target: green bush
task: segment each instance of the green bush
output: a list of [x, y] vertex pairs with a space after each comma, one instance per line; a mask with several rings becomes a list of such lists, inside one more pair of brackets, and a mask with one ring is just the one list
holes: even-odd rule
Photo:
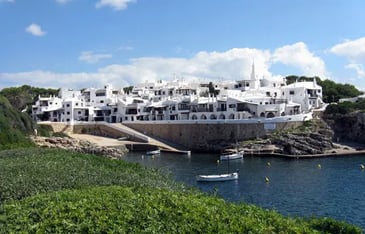
[[285, 217], [275, 212], [264, 210], [251, 205], [240, 204], [236, 205], [226, 202], [222, 199], [205, 195], [200, 193], [180, 192], [163, 189], [143, 187], [130, 187], [110, 186], [108, 187], [97, 187], [78, 190], [67, 190], [46, 194], [38, 195], [19, 202], [9, 202], [4, 205], [0, 214], [0, 223], [4, 228], [4, 232], [23, 233], [318, 233], [322, 232], [333, 233], [361, 233], [361, 230], [350, 225], [339, 226], [337, 221], [331, 222], [328, 230], [324, 224], [316, 230], [313, 225], [302, 220]]
[[28, 149], [21, 149], [0, 151], [0, 203], [6, 200], [15, 199], [20, 199], [40, 193], [65, 189], [102, 185], [116, 185], [131, 186], [135, 185], [149, 187], [158, 187], [174, 189], [185, 187], [173, 182], [168, 175], [160, 173], [157, 169], [146, 170], [142, 165], [129, 163], [121, 160], [111, 160], [100, 156], [84, 154], [63, 150], [39, 148], [30, 148]]

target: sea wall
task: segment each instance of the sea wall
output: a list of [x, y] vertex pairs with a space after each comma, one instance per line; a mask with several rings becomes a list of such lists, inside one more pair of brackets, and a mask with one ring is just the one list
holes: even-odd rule
[[136, 130], [144, 133], [152, 137], [156, 137], [182, 146], [186, 149], [199, 152], [204, 151], [218, 151], [227, 146], [239, 141], [257, 138], [265, 136], [268, 133], [277, 130], [284, 130], [302, 125], [302, 120], [297, 122], [265, 123], [228, 123], [220, 122], [203, 124], [205, 123], [177, 123], [161, 124], [156, 122], [152, 123], [123, 123], [127, 126]]

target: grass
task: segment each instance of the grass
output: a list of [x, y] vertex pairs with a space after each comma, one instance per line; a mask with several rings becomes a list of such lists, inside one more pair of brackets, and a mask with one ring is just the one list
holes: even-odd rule
[[323, 218], [319, 219], [315, 218], [307, 219], [285, 217], [276, 212], [262, 209], [253, 205], [229, 203], [217, 197], [204, 194], [194, 189], [190, 189], [171, 180], [169, 176], [162, 174], [157, 170], [147, 169], [137, 164], [103, 158], [98, 156], [82, 154], [60, 150], [31, 148], [14, 150], [0, 151], [0, 233], [361, 233], [361, 229], [349, 224], [331, 219]]
[[0, 203], [6, 200], [15, 199], [20, 199], [41, 193], [66, 189], [76, 189], [91, 186], [110, 185], [137, 186], [175, 189], [179, 188], [183, 189], [185, 187], [174, 182], [165, 174], [160, 173], [157, 169], [146, 170], [140, 165], [136, 163], [129, 163], [119, 160], [112, 160], [99, 156], [78, 153], [69, 151], [54, 149], [26, 148], [28, 149], [20, 149], [0, 151]]

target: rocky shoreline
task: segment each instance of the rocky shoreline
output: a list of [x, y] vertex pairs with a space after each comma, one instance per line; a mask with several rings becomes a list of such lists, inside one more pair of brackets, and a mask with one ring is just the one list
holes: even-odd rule
[[114, 159], [119, 159], [129, 151], [125, 146], [117, 147], [119, 148], [111, 147], [101, 146], [94, 144], [89, 141], [65, 137], [42, 137], [38, 136], [36, 137], [32, 137], [33, 142], [37, 145], [41, 147], [54, 148], [69, 150], [82, 153], [86, 153], [99, 155]]

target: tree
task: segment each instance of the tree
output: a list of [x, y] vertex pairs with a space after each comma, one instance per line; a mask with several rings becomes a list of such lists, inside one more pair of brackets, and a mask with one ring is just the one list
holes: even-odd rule
[[[49, 89], [32, 87], [28, 85], [24, 85], [20, 87], [14, 87], [4, 88], [4, 89], [0, 91], [0, 95], [2, 95], [7, 98], [11, 105], [17, 109], [22, 110], [28, 107], [32, 107], [30, 106], [37, 100], [39, 95], [43, 96], [56, 95], [58, 94], [59, 90], [60, 89]], [[31, 109], [27, 110], [31, 112]]]

